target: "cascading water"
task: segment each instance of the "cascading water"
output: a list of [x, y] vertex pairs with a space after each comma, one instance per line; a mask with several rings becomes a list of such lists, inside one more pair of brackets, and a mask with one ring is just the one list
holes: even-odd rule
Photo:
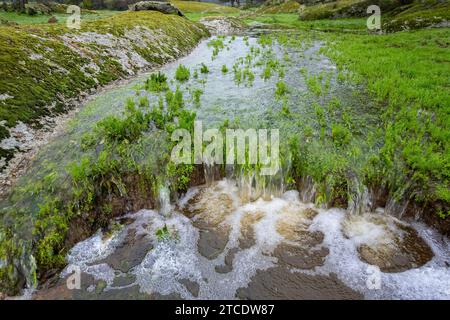
[[[69, 254], [68, 260], [71, 266], [79, 266], [84, 273], [92, 276], [80, 291], [70, 292], [74, 298], [144, 298], [179, 297], [188, 299], [329, 298], [431, 298], [435, 299], [450, 298], [448, 265], [450, 242], [438, 238], [434, 231], [419, 223], [408, 224], [392, 217], [377, 213], [354, 215], [340, 209], [318, 209], [313, 204], [302, 202], [297, 191], [288, 191], [269, 200], [259, 199], [252, 201], [241, 199], [237, 181], [226, 179], [190, 189], [173, 207], [169, 216], [149, 209], [125, 217], [134, 221], [106, 239], [100, 233], [74, 247]], [[49, 298], [61, 291], [40, 291], [41, 298]], [[382, 285], [376, 288], [367, 284], [375, 275]], [[125, 270], [120, 262], [125, 259], [131, 263]], [[379, 264], [381, 269], [372, 270], [373, 264]], [[398, 261], [399, 254], [406, 254]], [[99, 281], [104, 284], [99, 290]], [[161, 229], [166, 229], [161, 237]]]
[[170, 201], [170, 191], [168, 187], [166, 186], [161, 186], [158, 190], [158, 203], [159, 213], [164, 216], [167, 217], [170, 213], [172, 209], [172, 207]]
[[[385, 214], [394, 204], [369, 214], [370, 203], [368, 190], [357, 179], [349, 188], [349, 210], [318, 208], [313, 203], [319, 193], [319, 187], [309, 175], [296, 182], [301, 192], [293, 191], [286, 183], [290, 162], [285, 160], [285, 166], [274, 176], [262, 176], [256, 168], [245, 169], [241, 166], [225, 166], [225, 179], [217, 181], [218, 167], [207, 163], [203, 166], [205, 185], [190, 188], [175, 204], [170, 202], [170, 189], [162, 183], [157, 193], [156, 210], [142, 210], [116, 220], [122, 226], [110, 235], [100, 232], [74, 246], [67, 256], [68, 267], [62, 272], [60, 281], [54, 286], [37, 292], [37, 298], [166, 298], [204, 299], [341, 298], [357, 298], [450, 299], [450, 282], [450, 242], [419, 222], [407, 223]], [[252, 117], [263, 124], [275, 121], [269, 111], [276, 103], [272, 93], [277, 79], [263, 80], [256, 76], [253, 87], [241, 85], [237, 91], [233, 75], [221, 75], [222, 64], [230, 67], [242, 53], [248, 53], [257, 40], [237, 38], [224, 53], [208, 64], [209, 72], [207, 84], [193, 83], [204, 91], [197, 117], [219, 127], [226, 119], [248, 114], [246, 126], [253, 125]], [[318, 71], [336, 70], [329, 60], [314, 57], [321, 46], [315, 43], [305, 51], [301, 64], [286, 69], [286, 81], [293, 88], [299, 85], [299, 68], [305, 65]], [[211, 59], [207, 46], [204, 42], [194, 53], [180, 62], [192, 68]], [[66, 280], [75, 266], [82, 271], [81, 289], [70, 291], [66, 285]], [[367, 272], [377, 265], [381, 288], [374, 288], [366, 284], [373, 274]], [[310, 110], [297, 95], [296, 105]], [[174, 73], [174, 66], [170, 66], [165, 72]], [[302, 112], [292, 106], [292, 114]]]

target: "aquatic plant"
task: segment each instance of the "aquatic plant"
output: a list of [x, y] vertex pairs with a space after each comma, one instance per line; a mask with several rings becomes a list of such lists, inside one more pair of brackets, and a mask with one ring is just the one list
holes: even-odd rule
[[164, 74], [160, 72], [156, 73], [151, 74], [150, 78], [147, 79], [145, 85], [145, 89], [152, 92], [161, 92], [166, 90], [169, 88], [167, 82], [167, 76]]
[[183, 65], [179, 65], [176, 70], [175, 75], [175, 79], [181, 82], [185, 82], [185, 81], [189, 80], [190, 76], [190, 72], [188, 68]]
[[228, 73], [229, 70], [228, 69], [226, 65], [222, 65], [221, 72], [224, 74]]
[[207, 66], [203, 63], [201, 65], [200, 72], [203, 74], [209, 73], [209, 70]]

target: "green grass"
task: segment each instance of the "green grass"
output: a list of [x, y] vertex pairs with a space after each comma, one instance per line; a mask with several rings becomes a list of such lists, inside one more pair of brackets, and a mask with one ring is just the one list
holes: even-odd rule
[[256, 10], [255, 12], [258, 14], [264, 14], [285, 13], [297, 13], [300, 8], [300, 4], [297, 2], [293, 0], [290, 0], [283, 2], [280, 4], [272, 4], [268, 3], [267, 5], [264, 5]]
[[450, 116], [448, 103], [450, 99], [450, 57], [448, 53], [450, 29], [424, 30], [412, 32], [404, 32], [380, 36], [371, 35], [331, 34], [324, 35], [332, 48], [326, 52], [337, 64], [339, 68], [351, 71], [350, 80], [365, 85], [371, 97], [378, 103], [383, 121], [380, 125], [384, 138], [380, 152], [373, 160], [373, 164], [367, 175], [370, 184], [384, 185], [393, 194], [397, 194], [399, 198], [408, 198], [418, 203], [435, 206], [435, 212], [443, 216], [450, 214]]
[[339, 1], [331, 2], [310, 6], [306, 6], [299, 10], [301, 20], [314, 20], [332, 18], [334, 14], [335, 14], [340, 10], [351, 6], [358, 3], [362, 2], [362, 0], [341, 0]]
[[190, 72], [189, 68], [188, 68], [183, 65], [179, 65], [176, 70], [175, 77], [175, 79], [181, 82], [185, 82], [185, 81], [189, 80], [190, 76]]
[[393, 12], [389, 13], [389, 17], [382, 27], [388, 32], [397, 31], [408, 29], [419, 29], [438, 24], [444, 21], [450, 21], [450, 1], [442, 2], [435, 0], [428, 0], [421, 2], [417, 2], [395, 9]]
[[[4, 20], [20, 24], [48, 24], [48, 20], [51, 16], [55, 16], [58, 20], [59, 25], [63, 23], [65, 24], [67, 19], [70, 15], [62, 13], [55, 13], [51, 15], [46, 15], [40, 14], [32, 16], [24, 13], [10, 12], [0, 11], [0, 20]], [[106, 18], [120, 13], [120, 11], [102, 10], [98, 10], [93, 13], [82, 13], [81, 18], [81, 23], [87, 21], [91, 21]]]
[[170, 0], [170, 2], [180, 9], [184, 13], [191, 13], [214, 14], [236, 14], [240, 12], [239, 9], [233, 7], [220, 5], [212, 3], [192, 1], [178, 1]]
[[366, 23], [366, 19], [345, 19], [327, 20], [305, 21], [299, 20], [298, 14], [263, 14], [265, 15], [245, 17], [244, 21], [248, 24], [256, 22], [271, 24], [288, 28], [295, 28], [305, 30], [312, 30], [335, 31], [347, 30], [364, 31], [367, 29]]

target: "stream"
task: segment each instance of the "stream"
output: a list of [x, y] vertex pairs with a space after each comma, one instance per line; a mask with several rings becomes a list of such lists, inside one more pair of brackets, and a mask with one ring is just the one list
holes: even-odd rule
[[[315, 186], [306, 182], [300, 192], [285, 184], [282, 178], [286, 170], [286, 161], [278, 175], [273, 178], [267, 188], [260, 188], [256, 177], [229, 170], [224, 178], [218, 179], [209, 171], [205, 170], [207, 184], [191, 188], [177, 200], [171, 202], [166, 194], [164, 212], [149, 209], [127, 213], [116, 219], [117, 228], [109, 235], [101, 231], [74, 246], [67, 256], [68, 265], [58, 278], [43, 284], [42, 288], [24, 297], [39, 299], [450, 299], [450, 240], [419, 221], [401, 219], [382, 208], [368, 209], [368, 193], [355, 182], [358, 189], [347, 210], [314, 204]], [[226, 119], [242, 128], [278, 128], [283, 141], [305, 126], [320, 135], [320, 129], [314, 122], [318, 112], [310, 105], [339, 103], [345, 105], [355, 127], [352, 144], [360, 148], [354, 167], [367, 156], [365, 139], [377, 123], [376, 111], [365, 95], [357, 94], [361, 88], [339, 79], [343, 75], [322, 52], [325, 43], [301, 36], [272, 38], [266, 35], [249, 34], [249, 36], [214, 38], [218, 42], [203, 41], [191, 54], [161, 69], [168, 77], [172, 88], [179, 86], [186, 99], [186, 107], [194, 111], [205, 127], [219, 128]], [[41, 150], [29, 171], [19, 182], [25, 185], [43, 176], [48, 168], [57, 166], [61, 170], [82, 154], [77, 146], [81, 135], [90, 130], [99, 119], [111, 114], [120, 114], [127, 99], [147, 96], [150, 101], [157, 101], [158, 94], [146, 92], [140, 86], [148, 78], [147, 74], [100, 94], [89, 102], [74, 118], [65, 132]], [[173, 80], [176, 68], [180, 63], [191, 69], [191, 79], [183, 84]], [[67, 282], [75, 270], [80, 271], [80, 289], [68, 289]], [[203, 62], [210, 71], [192, 76], [193, 70], [198, 70]], [[276, 90], [281, 79], [289, 89], [278, 94]], [[326, 145], [315, 150], [321, 153], [328, 152]], [[152, 151], [158, 152], [156, 138]], [[225, 64], [229, 72], [222, 71]]]

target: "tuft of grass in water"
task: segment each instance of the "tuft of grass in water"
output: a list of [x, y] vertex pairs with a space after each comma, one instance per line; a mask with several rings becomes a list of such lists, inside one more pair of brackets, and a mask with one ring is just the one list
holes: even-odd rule
[[312, 92], [317, 96], [320, 96], [322, 92], [322, 87], [321, 83], [320, 76], [314, 75], [312, 75], [307, 78], [306, 82], [308, 89]]
[[161, 228], [156, 230], [155, 234], [159, 242], [167, 241], [173, 239], [178, 239], [178, 235], [176, 231], [173, 231], [169, 230], [169, 229], [165, 223], [164, 227]]
[[281, 98], [290, 92], [287, 85], [286, 82], [282, 81], [278, 81], [276, 84], [276, 87], [275, 94], [277, 98]]
[[197, 88], [192, 91], [192, 99], [195, 106], [200, 106], [200, 100], [202, 93], [203, 95], [203, 90]]
[[184, 82], [190, 79], [190, 70], [186, 67], [183, 65], [179, 65], [176, 70], [175, 74], [175, 78], [177, 81]]
[[156, 73], [151, 74], [150, 78], [147, 79], [145, 85], [145, 89], [151, 92], [159, 92], [166, 91], [169, 87], [167, 83], [167, 76], [164, 74], [160, 72]]
[[211, 47], [213, 48], [212, 59], [213, 61], [220, 51], [221, 50], [225, 48], [224, 41], [223, 43], [223, 38], [219, 37], [216, 38], [211, 40], [207, 43], [208, 48], [209, 47]]
[[203, 63], [201, 65], [200, 71], [202, 74], [206, 74], [209, 73], [209, 70], [207, 66]]
[[226, 65], [222, 65], [221, 72], [224, 74], [228, 73], [228, 71], [229, 71], [227, 66]]

